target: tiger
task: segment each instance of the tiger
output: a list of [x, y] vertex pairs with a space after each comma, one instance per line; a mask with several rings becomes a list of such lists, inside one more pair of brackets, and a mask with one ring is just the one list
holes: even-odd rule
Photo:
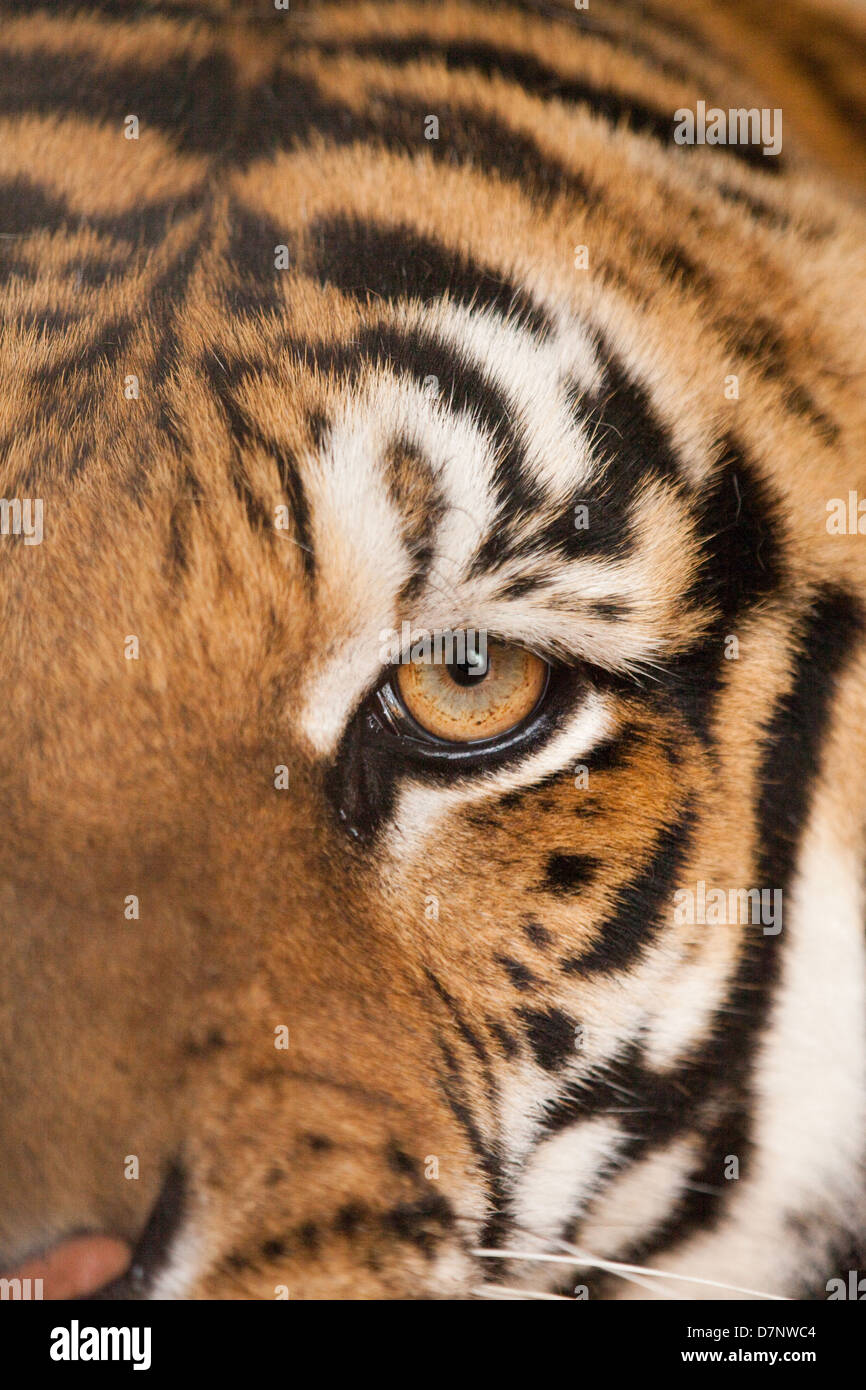
[[822, 1300], [866, 1260], [864, 879], [866, 828], [866, 401], [865, 32], [855, 7], [802, 0], [442, 0], [237, 0], [3, 0], [0, 4], [0, 350], [2, 693], [0, 1273], [43, 1281], [45, 1298], [89, 1300]]

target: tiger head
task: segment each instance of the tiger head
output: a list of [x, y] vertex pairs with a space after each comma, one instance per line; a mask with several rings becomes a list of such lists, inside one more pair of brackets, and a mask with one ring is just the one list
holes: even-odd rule
[[[180, 194], [152, 240], [109, 274], [110, 232], [148, 196], [155, 165], [115, 181], [101, 231], [39, 234], [15, 250], [68, 310], [74, 273], [88, 310], [50, 339], [23, 321], [1, 411], [9, 449], [3, 495], [44, 502], [41, 545], [4, 535], [2, 798], [0, 1266], [55, 1269], [57, 1294], [161, 1298], [474, 1298], [508, 1288], [647, 1297], [657, 1286], [624, 1282], [618, 1269], [660, 1260], [677, 1293], [800, 1292], [821, 1275], [862, 1218], [862, 985], [863, 645], [856, 539], [827, 534], [825, 499], [847, 494], [865, 419], [853, 382], [859, 311], [849, 294], [863, 261], [840, 202], [821, 235], [806, 188], [792, 174], [783, 196], [764, 174], [654, 153], [636, 183], [635, 135], [585, 119], [572, 176], [595, 190], [575, 224], [575, 191], [541, 160], [577, 117], [562, 108], [536, 131], [528, 97], [509, 152], [546, 193], [462, 163], [344, 139], [262, 154], [206, 183], [207, 151], [174, 152]], [[53, 188], [76, 153], [76, 128], [59, 123], [45, 178]], [[86, 1273], [98, 1238], [113, 1239], [118, 1266]], [[505, 94], [482, 86], [487, 123], [506, 120]], [[340, 92], [374, 114], [376, 102], [339, 71]]]

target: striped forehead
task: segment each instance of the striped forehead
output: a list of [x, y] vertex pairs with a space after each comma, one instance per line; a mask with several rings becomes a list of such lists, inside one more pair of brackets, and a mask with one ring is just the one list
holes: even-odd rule
[[[657, 574], [669, 527], [680, 521], [672, 457], [641, 389], [601, 350], [598, 332], [562, 313], [479, 305], [446, 294], [429, 305], [398, 305], [389, 317], [365, 327], [352, 347], [316, 353], [316, 370], [329, 372], [328, 410], [317, 426], [317, 446], [300, 464], [315, 571], [313, 595], [320, 622], [322, 654], [310, 669], [300, 725], [319, 753], [333, 752], [349, 713], [381, 671], [384, 634], [404, 624], [429, 631], [469, 625], [554, 655], [582, 655], [616, 669], [631, 669], [655, 658], [662, 641], [646, 596], [658, 607], [663, 586]], [[668, 586], [675, 590], [687, 581], [689, 545], [680, 548], [680, 568], [664, 553]]]

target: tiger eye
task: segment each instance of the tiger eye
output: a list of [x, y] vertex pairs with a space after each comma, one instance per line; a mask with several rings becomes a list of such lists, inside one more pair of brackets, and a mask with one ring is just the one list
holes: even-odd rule
[[495, 738], [519, 726], [535, 709], [546, 687], [549, 668], [547, 663], [522, 647], [499, 641], [487, 643], [486, 663], [477, 648], [467, 647], [464, 661], [415, 660], [397, 667], [397, 688], [406, 711], [425, 732], [443, 741], [465, 743]]

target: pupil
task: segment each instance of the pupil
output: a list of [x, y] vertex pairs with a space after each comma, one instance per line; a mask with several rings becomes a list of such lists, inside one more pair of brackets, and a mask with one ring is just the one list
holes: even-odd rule
[[466, 661], [448, 663], [447, 668], [450, 677], [458, 686], [465, 687], [478, 683], [488, 674], [488, 666], [484, 655], [474, 649], [467, 652]]

